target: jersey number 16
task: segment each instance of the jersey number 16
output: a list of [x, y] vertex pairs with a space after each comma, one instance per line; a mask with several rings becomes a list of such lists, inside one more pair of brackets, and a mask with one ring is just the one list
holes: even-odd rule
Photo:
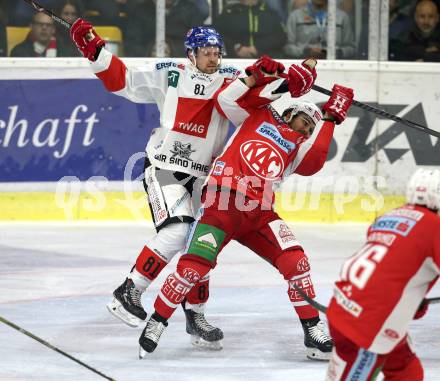
[[356, 254], [347, 261], [345, 263], [341, 272], [341, 279], [344, 281], [348, 281], [359, 289], [363, 289], [379, 263], [384, 257], [389, 249], [384, 246], [370, 243], [365, 246]]

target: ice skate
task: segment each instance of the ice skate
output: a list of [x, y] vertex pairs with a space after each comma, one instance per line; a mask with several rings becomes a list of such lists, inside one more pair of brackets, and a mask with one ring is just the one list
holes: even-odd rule
[[158, 344], [160, 338], [163, 332], [168, 325], [168, 322], [161, 322], [156, 320], [153, 314], [150, 318], [139, 339], [140, 348], [139, 349], [139, 358], [143, 359], [147, 353], [152, 353], [156, 348]]
[[131, 327], [137, 327], [143, 321], [145, 321], [147, 314], [143, 308], [141, 302], [141, 292], [135, 285], [131, 279], [126, 278], [123, 284], [120, 286], [113, 292], [114, 298], [107, 306], [109, 312]]
[[330, 337], [325, 333], [323, 322], [318, 318], [302, 320], [302, 325], [304, 332], [304, 343], [307, 349], [307, 358], [315, 360], [329, 361], [331, 356], [332, 349], [334, 344]]
[[222, 340], [224, 336], [220, 328], [215, 327], [209, 324], [206, 319], [203, 313], [199, 313], [194, 311], [186, 308], [183, 301], [182, 306], [184, 310], [186, 318], [186, 332], [191, 335], [191, 342], [193, 346], [204, 349], [217, 350], [222, 350]]

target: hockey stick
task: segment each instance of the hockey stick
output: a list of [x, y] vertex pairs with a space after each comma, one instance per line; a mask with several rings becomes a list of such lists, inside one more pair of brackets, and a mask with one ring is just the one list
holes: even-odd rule
[[0, 315], [0, 321], [14, 329], [24, 334], [40, 343], [53, 350], [65, 356], [86, 368], [106, 379], [112, 381], [116, 381], [116, 380], [106, 375], [92, 367], [86, 364], [74, 357], [56, 347], [44, 340], [24, 329], [4, 318]]
[[319, 311], [325, 314], [327, 310], [327, 307], [318, 302], [311, 298], [306, 294], [305, 294], [303, 290], [299, 288], [295, 283], [293, 286], [293, 287], [301, 296], [303, 299], [313, 307]]
[[[418, 130], [436, 137], [440, 137], [440, 132], [434, 130], [422, 125], [417, 123], [397, 116], [386, 111], [355, 100], [354, 99], [352, 104], [360, 108], [384, 117], [407, 126]], [[288, 82], [284, 81], [273, 93], [283, 93], [288, 92]], [[332, 92], [329, 90], [317, 85], [313, 85], [312, 88], [314, 90], [327, 95], [331, 95]]]
[[[327, 307], [323, 305], [311, 298], [306, 294], [305, 294], [303, 290], [298, 287], [297, 285], [293, 285], [293, 287], [301, 296], [304, 300], [319, 311], [323, 313], [326, 313], [327, 309]], [[425, 298], [422, 302], [422, 303], [431, 304], [436, 304], [440, 303], [440, 297], [435, 297], [431, 298]]]
[[432, 298], [426, 298], [426, 303], [431, 304], [436, 304], [440, 303], [440, 297], [434, 297]]
[[30, 5], [36, 10], [39, 12], [43, 12], [49, 16], [55, 21], [64, 26], [65, 28], [70, 29], [72, 25], [73, 24], [71, 24], [55, 14], [51, 11], [45, 8], [35, 1], [31, 0], [23, 0]]
[[[407, 126], [429, 134], [436, 137], [440, 137], [440, 132], [431, 129], [418, 123], [402, 118], [382, 110], [356, 100], [353, 100], [352, 104], [360, 108], [376, 114], [387, 118]], [[312, 88], [314, 90], [327, 95], [331, 95], [332, 93], [331, 91], [322, 87], [317, 85], [313, 85]]]

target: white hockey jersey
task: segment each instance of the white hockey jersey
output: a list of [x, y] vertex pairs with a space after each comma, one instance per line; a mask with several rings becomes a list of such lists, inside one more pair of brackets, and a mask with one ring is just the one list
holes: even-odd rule
[[156, 103], [160, 113], [160, 127], [153, 130], [152, 134], [146, 148], [147, 155], [150, 161], [154, 166], [164, 169], [186, 173], [197, 177], [204, 176], [208, 173], [213, 160], [221, 151], [225, 143], [228, 130], [228, 121], [215, 108], [214, 96], [228, 79], [232, 79], [240, 75], [240, 71], [233, 67], [222, 67], [215, 74], [204, 74], [189, 64], [187, 65], [170, 61], [162, 61], [136, 68], [127, 68], [121, 60], [105, 49], [102, 49], [97, 60], [91, 63], [92, 70], [102, 80], [105, 87], [115, 94], [137, 103]]

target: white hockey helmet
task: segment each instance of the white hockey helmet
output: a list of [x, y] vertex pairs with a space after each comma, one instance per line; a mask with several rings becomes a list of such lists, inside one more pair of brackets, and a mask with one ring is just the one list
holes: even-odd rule
[[412, 176], [407, 186], [406, 198], [408, 203], [411, 204], [423, 205], [430, 209], [436, 210], [440, 210], [440, 170], [436, 169], [419, 168]]
[[[285, 109], [282, 115], [286, 122], [286, 123], [290, 123], [294, 116], [302, 112], [309, 116], [311, 118], [315, 125], [321, 120], [323, 116], [321, 111], [314, 103], [307, 101], [301, 101], [292, 99], [288, 105]], [[291, 113], [288, 119], [284, 118], [290, 111]]]

